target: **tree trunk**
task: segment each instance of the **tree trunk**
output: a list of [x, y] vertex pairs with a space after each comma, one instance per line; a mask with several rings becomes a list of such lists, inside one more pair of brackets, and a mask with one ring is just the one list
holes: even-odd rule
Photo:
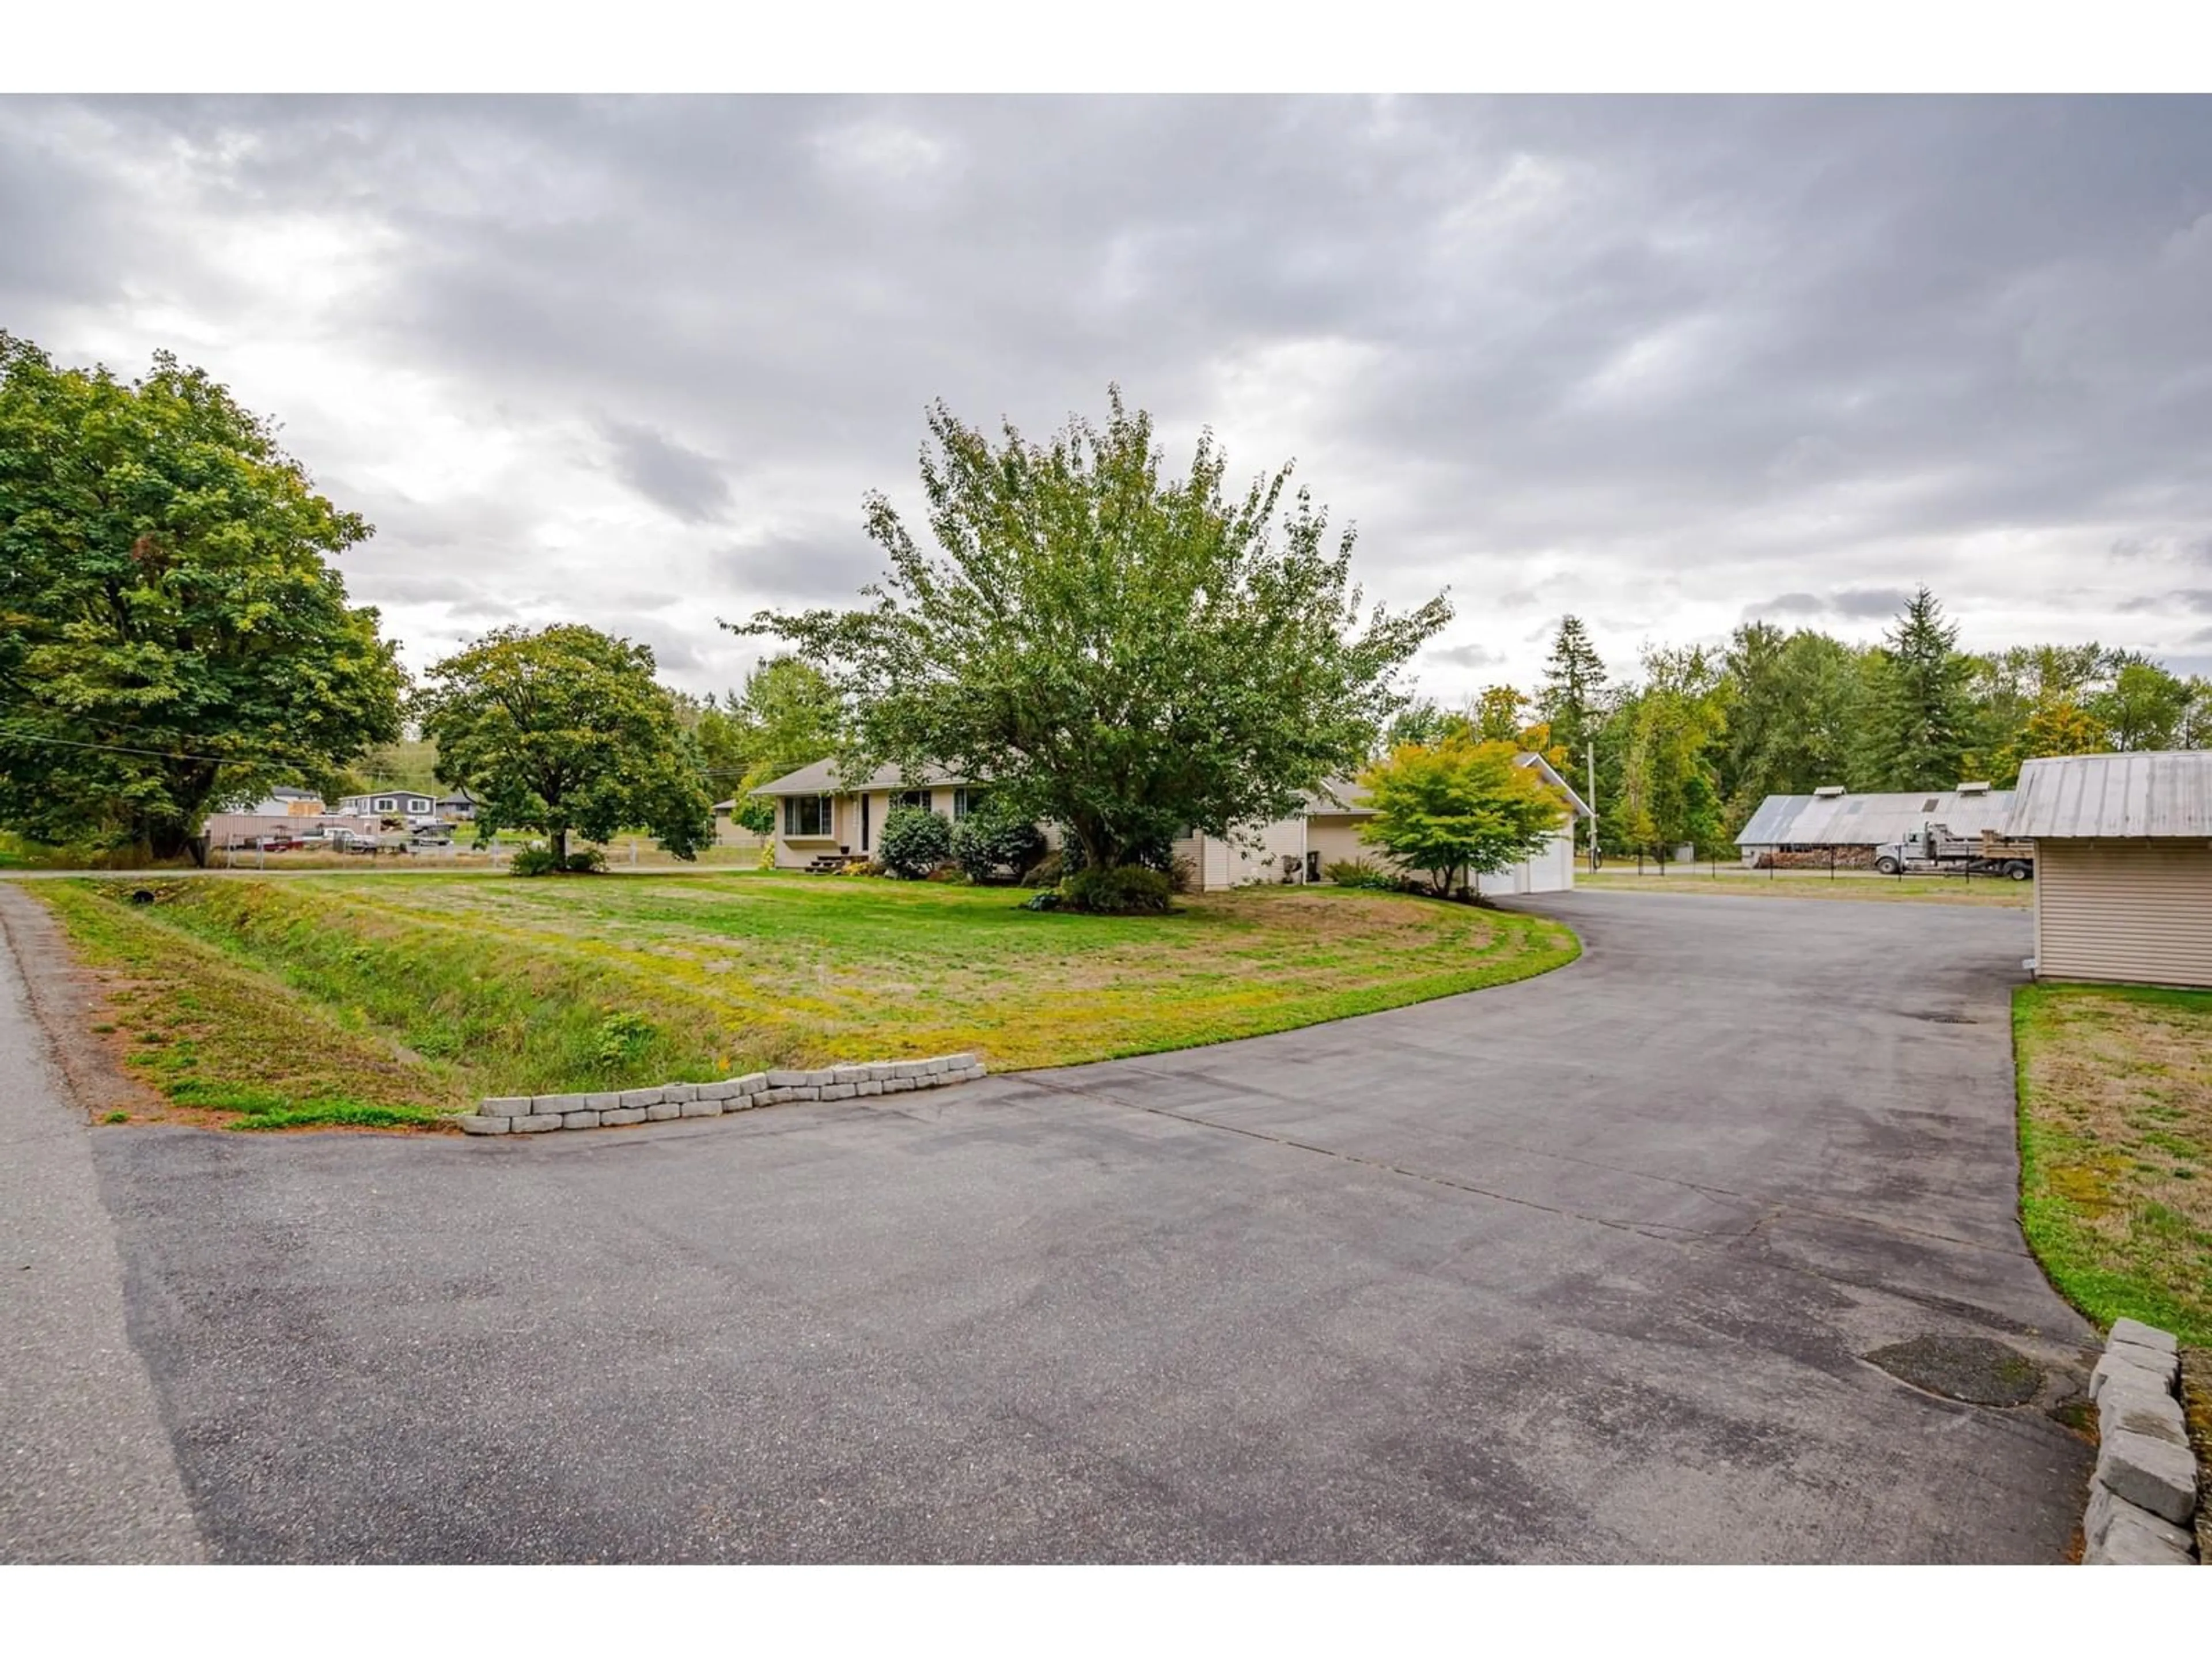
[[552, 850], [558, 864], [564, 869], [567, 862], [568, 830], [566, 825], [555, 827], [552, 832]]
[[199, 864], [204, 865], [204, 842], [200, 838], [193, 836], [184, 825], [172, 820], [142, 820], [140, 840], [146, 848], [150, 860], [158, 862], [189, 854]]
[[1083, 851], [1085, 866], [1096, 869], [1111, 868], [1119, 862], [1118, 856], [1109, 856], [1109, 850], [1117, 853], [1102, 826], [1095, 823], [1087, 825], [1079, 822], [1069, 826], [1073, 831]]

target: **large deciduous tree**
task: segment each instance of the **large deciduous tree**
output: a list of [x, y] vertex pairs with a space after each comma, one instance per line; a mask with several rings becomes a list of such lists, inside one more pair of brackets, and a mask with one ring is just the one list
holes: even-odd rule
[[2186, 682], [2138, 653], [2117, 654], [2109, 686], [2086, 699], [2086, 709], [2106, 728], [2111, 748], [2124, 750], [2162, 750], [2179, 746], [2192, 701], [2192, 690]]
[[838, 746], [844, 722], [836, 689], [819, 670], [793, 655], [781, 653], [760, 664], [748, 676], [742, 693], [733, 693], [719, 707], [709, 706], [697, 726], [713, 787], [732, 794], [736, 820], [763, 835], [774, 830], [774, 802], [751, 793], [761, 785], [830, 755]]
[[1497, 873], [1545, 848], [1569, 810], [1534, 766], [1520, 764], [1518, 741], [1489, 742], [1453, 737], [1433, 745], [1406, 745], [1365, 769], [1360, 775], [1371, 813], [1358, 833], [1403, 868], [1423, 872], [1437, 894], [1448, 894], [1482, 874]]
[[2024, 721], [2019, 736], [1999, 752], [1996, 781], [2008, 788], [2016, 783], [2021, 764], [2029, 758], [2105, 752], [2112, 747], [2107, 730], [2097, 717], [2065, 698], [2052, 698], [2039, 704]]
[[556, 624], [534, 633], [514, 626], [496, 630], [431, 667], [414, 706], [424, 733], [436, 742], [441, 779], [465, 786], [476, 799], [480, 835], [511, 826], [544, 833], [564, 864], [571, 832], [602, 843], [625, 829], [644, 829], [678, 857], [690, 859], [713, 837], [711, 805], [695, 738], [684, 728], [674, 696], [658, 683], [651, 649], [582, 625]]
[[1110, 868], [1189, 827], [1216, 834], [1287, 814], [1329, 774], [1357, 765], [1401, 699], [1393, 677], [1450, 614], [1441, 596], [1402, 616], [1364, 607], [1350, 576], [1351, 532], [1329, 550], [1326, 518], [1302, 489], [1285, 505], [1287, 467], [1236, 499], [1223, 495], [1224, 459], [1209, 434], [1202, 435], [1187, 478], [1165, 480], [1149, 416], [1125, 409], [1117, 388], [1103, 430], [1079, 418], [1044, 445], [1027, 441], [1009, 424], [1000, 444], [935, 404], [920, 470], [936, 551], [920, 546], [886, 497], [870, 497], [866, 526], [892, 564], [866, 609], [759, 615], [742, 631], [780, 635], [830, 676], [855, 720], [844, 745], [844, 768], [938, 766], [991, 782], [1007, 811], [1060, 823], [1091, 866]]
[[1740, 828], [1768, 793], [1808, 793], [1818, 787], [1852, 783], [1863, 720], [1865, 675], [1863, 653], [1820, 633], [1802, 629], [1788, 634], [1770, 623], [1753, 621], [1737, 629], [1723, 657], [1726, 731], [1716, 747], [1716, 781], [1729, 825]]
[[1721, 799], [1714, 761], [1726, 723], [1727, 695], [1717, 663], [1701, 647], [1648, 651], [1644, 659], [1645, 683], [1616, 710], [1613, 723], [1620, 731], [1620, 779], [1613, 821], [1626, 847], [1660, 855], [1678, 846], [1711, 847], [1721, 835]]
[[125, 383], [104, 368], [65, 370], [31, 343], [0, 332], [0, 824], [41, 842], [142, 848], [157, 858], [204, 854], [200, 827], [210, 809], [255, 799], [278, 783], [320, 783], [374, 744], [398, 738], [403, 676], [373, 609], [352, 606], [329, 557], [368, 538], [371, 526], [315, 493], [303, 468], [278, 447], [271, 424], [240, 406], [220, 384], [161, 352], [146, 379]]

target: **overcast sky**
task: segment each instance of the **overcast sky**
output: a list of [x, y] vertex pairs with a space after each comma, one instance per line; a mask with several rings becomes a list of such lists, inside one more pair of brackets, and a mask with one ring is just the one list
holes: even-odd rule
[[2212, 100], [1951, 101], [869, 100], [73, 101], [0, 99], [0, 324], [57, 355], [137, 374], [166, 346], [274, 416], [324, 491], [378, 526], [342, 568], [417, 666], [492, 624], [579, 618], [652, 644], [670, 680], [702, 692], [736, 684], [760, 647], [715, 628], [761, 607], [846, 601], [882, 564], [861, 529], [864, 490], [912, 502], [927, 403], [1043, 438], [1073, 410], [1101, 416], [1110, 380], [1158, 418], [1175, 471], [1210, 423], [1240, 478], [1285, 461], [1360, 540], [1355, 564], [1370, 595], [1403, 607], [1449, 585], [1458, 617], [1417, 669], [1439, 696], [1535, 678], [1557, 617], [1579, 611], [1618, 673], [1646, 642], [1715, 641], [1753, 616], [1871, 640], [1915, 583], [1934, 586], [1973, 647], [2095, 637], [2212, 671]]

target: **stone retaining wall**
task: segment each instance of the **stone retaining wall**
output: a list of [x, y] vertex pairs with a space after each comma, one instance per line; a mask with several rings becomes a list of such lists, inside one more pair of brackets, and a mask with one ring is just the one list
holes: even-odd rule
[[2106, 1350], [2092, 1374], [2089, 1390], [2099, 1413], [2100, 1444], [2084, 1522], [2085, 1565], [2188, 1565], [2196, 1560], [2191, 1522], [2197, 1502], [2197, 1470], [2177, 1393], [2179, 1373], [2179, 1348], [2174, 1335], [2132, 1320], [2120, 1319], [2112, 1328]]
[[707, 1117], [792, 1101], [832, 1101], [935, 1088], [983, 1078], [987, 1069], [973, 1054], [961, 1054], [924, 1060], [849, 1064], [813, 1070], [776, 1070], [705, 1084], [675, 1084], [619, 1091], [487, 1098], [454, 1120], [468, 1133], [489, 1134], [619, 1127], [681, 1117]]

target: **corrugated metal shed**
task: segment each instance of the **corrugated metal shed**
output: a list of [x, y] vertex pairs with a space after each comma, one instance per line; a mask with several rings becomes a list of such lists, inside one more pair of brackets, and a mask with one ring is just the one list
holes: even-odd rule
[[2156, 751], [2040, 758], [2025, 763], [2005, 831], [2018, 839], [2212, 837], [2212, 751]]
[[2006, 791], [1962, 792], [1956, 790], [1823, 795], [1769, 795], [1735, 838], [1740, 848], [1875, 846], [1911, 838], [1929, 821], [1942, 823], [1956, 835], [1971, 837], [2004, 826], [2013, 809], [2014, 793]]

